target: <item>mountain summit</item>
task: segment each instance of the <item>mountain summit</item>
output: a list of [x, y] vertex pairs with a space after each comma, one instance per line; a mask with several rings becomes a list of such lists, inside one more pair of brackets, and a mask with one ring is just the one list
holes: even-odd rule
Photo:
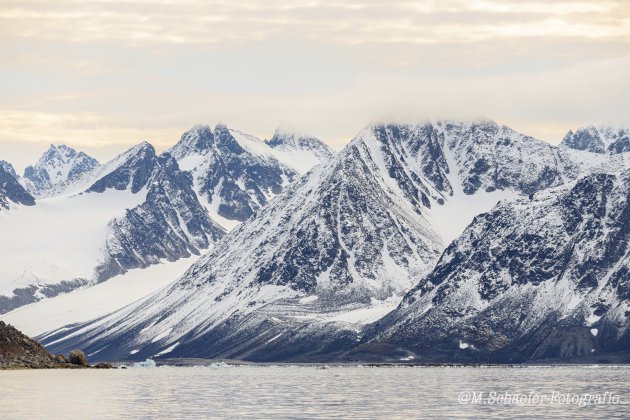
[[42, 155], [35, 165], [27, 166], [24, 172], [24, 178], [27, 189], [37, 196], [45, 194], [49, 190], [61, 184], [75, 179], [99, 166], [98, 161], [82, 152], [78, 152], [74, 149], [65, 145], [51, 145], [49, 149]]
[[206, 125], [198, 125], [183, 134], [179, 142], [168, 151], [178, 162], [182, 169], [192, 172], [193, 178], [193, 187], [201, 200], [205, 202], [211, 217], [225, 228], [230, 229], [250, 217], [283, 189], [312, 167], [326, 159], [331, 152], [325, 144], [316, 139], [304, 139], [297, 145], [291, 143], [283, 147], [278, 143], [274, 143], [276, 148], [253, 136], [229, 128], [221, 123], [213, 129]]
[[621, 128], [614, 128], [610, 127], [590, 125], [579, 129], [575, 132], [569, 131], [562, 141], [562, 145], [569, 148], [597, 153], [618, 154], [630, 151], [630, 130]]

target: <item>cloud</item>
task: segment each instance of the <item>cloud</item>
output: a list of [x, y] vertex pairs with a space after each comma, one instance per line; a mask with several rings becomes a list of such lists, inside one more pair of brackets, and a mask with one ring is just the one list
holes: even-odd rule
[[480, 0], [464, 1], [460, 0], [391, 2], [382, 0], [311, 1], [281, 0], [261, 2], [257, 0], [225, 1], [160, 1], [148, 2], [126, 1], [86, 1], [61, 0], [55, 1], [5, 1], [0, 16], [2, 37], [54, 39], [77, 42], [115, 40], [130, 45], [140, 45], [161, 43], [209, 45], [220, 48], [229, 43], [284, 39], [316, 40], [326, 43], [345, 43], [350, 45], [403, 43], [479, 42], [496, 38], [550, 36], [606, 39], [607, 38], [630, 38], [629, 8], [623, 0], [595, 2], [587, 1], [550, 1]]
[[555, 142], [567, 129], [592, 122], [629, 123], [630, 87], [630, 5], [624, 0], [425, 0], [407, 1], [363, 0], [214, 0], [210, 1], [190, 0], [0, 0], [0, 78], [0, 158], [7, 153], [8, 144], [64, 142], [95, 148], [115, 145], [121, 149], [146, 138], [164, 147], [176, 141], [183, 130], [196, 123], [221, 121], [263, 137], [270, 136], [277, 124], [287, 124], [319, 136], [338, 146], [348, 141], [365, 123], [386, 119], [464, 118], [486, 116]]

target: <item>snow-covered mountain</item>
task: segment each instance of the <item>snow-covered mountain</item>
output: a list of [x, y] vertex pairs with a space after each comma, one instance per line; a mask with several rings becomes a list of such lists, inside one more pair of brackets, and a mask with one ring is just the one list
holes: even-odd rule
[[395, 357], [415, 357], [416, 361], [466, 361], [517, 362], [547, 358], [581, 356], [629, 349], [630, 341], [630, 170], [619, 174], [594, 174], [564, 186], [537, 193], [530, 198], [502, 203], [486, 214], [478, 216], [460, 237], [448, 247], [435, 268], [405, 298], [400, 307], [371, 328], [373, 335], [361, 349]]
[[168, 151], [178, 162], [183, 169], [193, 173], [194, 187], [200, 198], [207, 206], [212, 218], [228, 230], [251, 216], [284, 188], [315, 165], [333, 156], [327, 145], [317, 139], [277, 133], [271, 141], [265, 142], [257, 138], [219, 124], [212, 130], [208, 125], [197, 125], [183, 135], [178, 143]]
[[72, 179], [72, 183], [64, 184], [64, 193], [39, 199], [36, 206], [10, 210], [0, 221], [4, 239], [0, 245], [0, 314], [20, 306], [70, 291], [79, 287], [98, 283], [133, 268], [141, 268], [164, 261], [171, 261], [199, 253], [220, 238], [224, 232], [221, 227], [213, 223], [191, 189], [192, 181], [189, 174], [180, 171], [175, 160], [167, 154], [158, 158], [153, 147], [145, 141], [106, 163]]
[[621, 153], [630, 152], [630, 129], [590, 125], [579, 129], [575, 132], [569, 131], [562, 141], [562, 145], [568, 148], [579, 150], [583, 150], [595, 153], [617, 154]]
[[[42, 337], [55, 352], [81, 346], [98, 358], [131, 359], [158, 355], [245, 358], [253, 360], [274, 360], [315, 356], [350, 348], [362, 338], [362, 325], [378, 319], [397, 305], [400, 296], [432, 269], [442, 251], [477, 215], [491, 209], [499, 200], [530, 196], [601, 168], [612, 169], [630, 164], [626, 156], [601, 155], [555, 147], [489, 121], [469, 123], [455, 122], [370, 126], [360, 133], [345, 149], [328, 162], [307, 174], [233, 231], [174, 284], [137, 303], [92, 323], [84, 324]], [[192, 144], [204, 146], [212, 142], [207, 130], [203, 141], [198, 135]]]
[[[88, 188], [86, 192], [94, 192], [101, 193], [110, 188], [117, 190], [129, 190], [135, 194], [145, 187], [157, 163], [157, 157], [154, 147], [147, 142], [142, 142], [106, 165], [105, 170], [96, 172], [100, 177]], [[95, 174], [90, 174], [93, 178]]]
[[78, 152], [74, 149], [65, 145], [51, 145], [49, 149], [42, 155], [35, 165], [25, 167], [23, 179], [24, 184], [28, 191], [37, 197], [47, 195], [58, 186], [70, 182], [75, 179], [99, 166], [99, 162], [95, 159], [82, 152]]
[[[216, 242], [225, 234], [225, 230], [211, 220], [207, 211], [200, 203], [192, 188], [192, 178], [189, 173], [180, 170], [174, 158], [166, 153], [159, 157], [144, 158], [135, 162], [137, 166], [134, 178], [129, 179], [129, 174], [108, 177], [115, 185], [122, 186], [126, 180], [132, 191], [142, 185], [140, 180], [146, 177], [147, 189], [146, 198], [142, 204], [126, 211], [124, 215], [113, 218], [108, 224], [105, 252], [105, 259], [97, 269], [99, 280], [105, 280], [133, 268], [144, 268], [152, 264], [157, 264], [164, 260], [173, 261], [199, 254]], [[103, 188], [104, 183], [99, 181], [87, 191]], [[151, 168], [149, 161], [154, 162]]]
[[22, 205], [31, 206], [35, 205], [35, 200], [19, 183], [15, 176], [15, 171], [11, 171], [13, 167], [4, 165], [5, 161], [0, 161], [0, 210], [4, 209], [8, 209], [13, 205]]
[[[108, 162], [85, 171], [79, 170], [84, 155], [65, 146], [53, 146], [40, 160], [36, 166], [39, 172], [67, 173], [43, 190], [38, 190], [38, 205], [31, 211], [14, 212], [0, 223], [12, 241], [2, 244], [0, 259], [6, 265], [0, 269], [0, 313], [45, 298], [68, 292], [80, 286], [90, 286], [131, 270], [199, 255], [216, 242], [240, 220], [226, 219], [249, 205], [250, 212], [241, 215], [241, 219], [263, 205], [286, 185], [326, 155], [327, 146], [313, 138], [302, 138], [285, 134], [286, 142], [276, 141], [277, 150], [263, 141], [220, 125], [213, 131], [204, 126], [197, 126], [185, 135], [173, 149], [196, 177], [180, 169], [177, 161], [167, 152], [158, 157], [152, 145], [142, 142]], [[217, 194], [209, 203], [201, 191], [216, 188]], [[300, 167], [296, 170], [280, 161], [284, 160]], [[32, 180], [21, 178], [26, 185], [32, 185]], [[225, 222], [223, 227], [214, 220]]]
[[312, 167], [323, 162], [325, 162], [332, 158], [334, 154], [328, 145], [327, 145], [320, 140], [312, 136], [304, 134], [300, 134], [292, 131], [278, 128], [275, 132], [272, 138], [264, 142], [275, 150], [282, 152], [287, 156], [283, 158], [282, 154], [276, 153], [277, 158], [281, 160], [301, 173], [305, 173]]

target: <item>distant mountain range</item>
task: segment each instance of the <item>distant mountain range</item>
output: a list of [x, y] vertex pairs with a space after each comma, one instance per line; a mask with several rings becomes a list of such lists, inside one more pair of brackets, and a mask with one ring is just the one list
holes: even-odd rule
[[[33, 166], [28, 166], [20, 178], [9, 163], [2, 161], [0, 168], [0, 211], [0, 228], [4, 233], [0, 253], [0, 313], [82, 287], [90, 286], [135, 269], [197, 255], [211, 247], [236, 225], [246, 219], [305, 171], [333, 152], [324, 143], [312, 138], [274, 136], [273, 147], [264, 141], [218, 125], [213, 132], [208, 126], [198, 126], [187, 132], [173, 149], [158, 156], [151, 144], [143, 142], [102, 165], [94, 159], [67, 146], [51, 146]], [[298, 169], [290, 168], [284, 161], [301, 163]], [[181, 170], [175, 154], [187, 169]]]
[[[39, 336], [55, 353], [83, 347], [93, 358], [104, 360], [130, 360], [161, 356], [235, 358], [259, 361], [302, 360], [475, 361], [514, 362], [605, 353], [627, 348], [628, 302], [625, 283], [628, 276], [628, 174], [630, 154], [625, 147], [629, 131], [588, 127], [568, 134], [560, 146], [554, 146], [486, 120], [470, 122], [441, 121], [432, 123], [375, 125], [366, 128], [336, 156], [319, 141], [279, 133], [266, 143], [225, 127], [196, 126], [161, 158], [174, 174], [176, 165], [182, 176], [168, 176], [170, 189], [188, 197], [186, 214], [197, 212], [201, 202], [212, 224], [200, 225], [202, 218], [168, 217], [160, 203], [172, 200], [149, 200], [150, 189], [140, 212], [126, 211], [124, 231], [116, 243], [121, 257], [110, 256], [109, 263], [123, 271], [202, 250], [203, 236], [216, 242], [180, 279], [142, 300], [97, 320], [70, 326]], [[198, 228], [183, 234], [169, 226], [175, 220], [195, 220]], [[242, 222], [219, 240], [223, 231]], [[184, 235], [188, 241], [169, 240]]]

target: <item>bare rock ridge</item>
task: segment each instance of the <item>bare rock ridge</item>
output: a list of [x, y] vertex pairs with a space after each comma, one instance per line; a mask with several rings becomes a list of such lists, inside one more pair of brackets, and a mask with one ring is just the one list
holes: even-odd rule
[[7, 172], [15, 178], [18, 179], [18, 176], [13, 166], [10, 162], [4, 160], [0, 160], [0, 168]]
[[167, 153], [156, 157], [151, 169], [147, 173], [144, 183], [149, 185], [145, 201], [137, 207], [127, 210], [124, 216], [114, 218], [109, 222], [106, 243], [106, 257], [104, 262], [97, 267], [100, 282], [134, 268], [144, 268], [152, 264], [156, 264], [163, 260], [174, 261], [181, 258], [199, 254], [223, 237], [225, 230], [211, 219], [192, 189], [192, 178], [190, 173], [180, 171], [176, 161]]
[[303, 173], [332, 156], [330, 148], [318, 139], [278, 133], [272, 140], [266, 142], [218, 123], [214, 129], [206, 125], [197, 125], [182, 135], [180, 141], [168, 151], [177, 161], [183, 170], [190, 171], [193, 177], [193, 187], [201, 201], [206, 203], [211, 216], [224, 223], [224, 227], [230, 227], [249, 218], [284, 188], [293, 182]]

